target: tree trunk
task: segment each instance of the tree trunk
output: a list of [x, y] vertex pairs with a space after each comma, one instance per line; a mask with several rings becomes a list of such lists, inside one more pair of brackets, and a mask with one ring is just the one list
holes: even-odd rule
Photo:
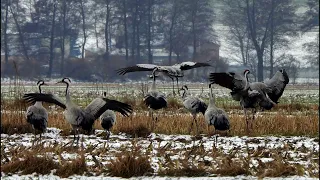
[[[176, 14], [177, 9], [176, 11], [177, 6], [178, 5], [174, 4], [171, 20], [171, 23], [169, 33], [169, 65], [173, 64], [172, 63], [172, 59], [173, 45], [173, 31], [175, 23], [176, 17], [177, 12]], [[175, 1], [174, 3], [176, 3]]]
[[257, 73], [258, 81], [261, 82], [263, 81], [263, 50], [258, 50], [260, 51], [257, 51], [258, 62], [257, 69]]
[[267, 22], [265, 26], [264, 34], [261, 41], [261, 45], [259, 45], [257, 38], [257, 33], [256, 35], [257, 30], [256, 28], [255, 7], [254, 0], [252, 6], [251, 12], [250, 14], [250, 9], [249, 0], [246, 0], [247, 10], [248, 25], [249, 27], [251, 39], [253, 43], [257, 54], [258, 60], [257, 70], [258, 72], [258, 81], [263, 81], [263, 54], [265, 47], [266, 40], [268, 32], [269, 25], [271, 16], [271, 12], [269, 13]]
[[193, 62], [196, 58], [197, 54], [197, 41], [195, 22], [196, 24], [195, 20], [196, 22], [197, 8], [197, 2], [198, 4], [197, 0], [193, 1], [195, 2], [192, 12], [192, 26], [193, 42]]
[[128, 45], [128, 37], [127, 33], [128, 35], [127, 28], [127, 13], [126, 0], [123, 0], [123, 16], [124, 20], [123, 24], [124, 23], [125, 43], [126, 59], [127, 63], [129, 58]]
[[53, 59], [54, 55], [53, 51], [54, 47], [54, 35], [55, 23], [56, 9], [56, 5], [55, 3], [53, 7], [53, 11], [52, 24], [51, 29], [50, 44], [50, 52], [49, 67], [48, 73], [47, 77], [50, 78], [51, 78], [53, 66]]
[[84, 40], [83, 38], [82, 49], [81, 58], [84, 59], [85, 48], [86, 40], [87, 36], [86, 35], [85, 18], [84, 6], [83, 1], [84, 0], [80, 0], [81, 15], [82, 17], [82, 26], [83, 36]]
[[8, 59], [9, 55], [8, 51], [9, 53], [8, 44], [8, 36], [7, 32], [8, 24], [8, 11], [9, 3], [8, 5], [9, 1], [8, 3], [9, 0], [4, 1], [6, 2], [5, 11], [6, 11], [5, 15], [4, 30], [4, 43], [5, 59], [5, 70], [4, 74], [7, 74], [8, 72]]
[[152, 10], [153, 0], [148, 0], [148, 27], [147, 38], [148, 54], [148, 63], [151, 64], [153, 63], [151, 48], [151, 35], [152, 19]]
[[64, 64], [65, 48], [65, 44], [66, 28], [66, 10], [67, 6], [66, 4], [66, 0], [63, 0], [63, 5], [62, 9], [63, 17], [63, 28], [62, 37], [61, 52], [61, 56], [60, 71], [60, 75], [63, 76], [64, 74]]
[[132, 14], [133, 18], [132, 29], [133, 29], [131, 43], [131, 57], [133, 62], [135, 62], [135, 52], [136, 44], [135, 46], [136, 34], [136, 12], [134, 7], [132, 7]]
[[24, 43], [24, 37], [21, 30], [20, 26], [15, 13], [13, 11], [11, 7], [12, 6], [9, 6], [10, 8], [11, 13], [13, 17], [17, 30], [18, 30], [19, 38], [20, 44], [21, 42], [23, 52], [26, 59], [28, 61], [30, 60], [28, 54], [27, 48]]
[[272, 7], [271, 18], [271, 27], [270, 32], [271, 30], [270, 34], [271, 38], [270, 36], [270, 73], [269, 78], [272, 78], [273, 74], [273, 67], [274, 63], [273, 58], [273, 54], [274, 38], [273, 40], [274, 34], [274, 0], [272, 0], [271, 9]]
[[108, 32], [109, 28], [109, 19], [110, 15], [109, 2], [110, 4], [109, 0], [106, 0], [107, 9], [105, 23], [105, 40], [106, 48], [105, 57], [108, 62], [109, 58], [109, 30]]
[[243, 65], [245, 66], [248, 64], [246, 62], [245, 51], [244, 47], [243, 38], [241, 38], [239, 37], [240, 48], [242, 60], [243, 61]]
[[136, 15], [137, 16], [135, 17], [139, 19], [136, 19], [136, 32], [137, 32], [136, 36], [137, 38], [137, 42], [136, 46], [137, 50], [137, 54], [136, 63], [139, 63], [140, 59], [140, 29], [141, 17], [139, 11], [139, 5], [138, 0], [136, 0], [135, 7], [136, 7], [135, 11]]
[[96, 47], [98, 50], [99, 46], [99, 39], [97, 29], [97, 17], [95, 14], [94, 23], [94, 30], [96, 41]]

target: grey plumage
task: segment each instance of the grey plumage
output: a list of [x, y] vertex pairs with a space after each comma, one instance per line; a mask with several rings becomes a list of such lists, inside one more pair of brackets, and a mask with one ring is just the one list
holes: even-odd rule
[[[145, 104], [146, 104], [150, 111], [150, 113], [152, 117], [152, 131], [154, 127], [154, 122], [153, 111], [156, 110], [161, 109], [167, 107], [167, 101], [165, 95], [157, 90], [156, 88], [155, 79], [155, 72], [157, 71], [157, 67], [156, 66], [152, 73], [153, 77], [153, 81], [152, 86], [148, 93], [145, 95], [144, 100], [143, 100]], [[156, 119], [157, 121], [157, 118]]]
[[178, 83], [178, 79], [179, 77], [183, 77], [184, 75], [183, 71], [195, 68], [209, 66], [211, 65], [207, 63], [194, 62], [188, 61], [189, 62], [184, 62], [170, 66], [162, 66], [151, 64], [137, 64], [134, 66], [123, 68], [117, 70], [117, 73], [121, 75], [125, 75], [125, 74], [130, 72], [145, 71], [153, 71], [156, 67], [157, 69], [157, 71], [162, 73], [172, 79], [173, 83], [173, 92], [175, 95], [174, 88], [174, 78], [175, 78], [177, 83], [177, 87], [179, 87]]
[[198, 135], [198, 127], [197, 120], [196, 118], [198, 113], [202, 113], [204, 115], [205, 112], [207, 108], [207, 106], [204, 101], [197, 97], [192, 97], [190, 93], [187, 86], [185, 85], [179, 90], [183, 91], [182, 97], [183, 101], [183, 103], [184, 107], [192, 114], [193, 118], [191, 126], [189, 132], [190, 133], [194, 122], [196, 123], [197, 133]]
[[50, 94], [45, 94], [33, 93], [25, 94], [23, 98], [28, 102], [42, 101], [55, 104], [65, 109], [64, 114], [66, 120], [71, 124], [73, 131], [78, 134], [79, 127], [80, 128], [88, 132], [92, 132], [93, 128], [94, 121], [100, 117], [107, 109], [114, 110], [119, 112], [123, 115], [127, 117], [129, 113], [132, 113], [132, 109], [130, 105], [114, 100], [106, 98], [97, 98], [92, 101], [84, 110], [73, 103], [69, 94], [69, 90], [68, 89], [71, 82], [69, 78], [64, 78], [57, 83], [66, 83], [66, 102], [64, 103], [61, 99], [54, 95]]
[[[106, 110], [100, 117], [101, 122], [101, 126], [103, 127], [106, 132], [106, 139], [109, 139], [110, 135], [110, 130], [114, 125], [116, 122], [116, 115], [114, 111], [110, 110]], [[106, 97], [106, 92], [104, 92], [104, 97]]]
[[[48, 115], [47, 110], [42, 106], [42, 102], [36, 101], [34, 105], [28, 107], [26, 112], [26, 116], [27, 122], [31, 124], [34, 130], [35, 138], [36, 136], [36, 131], [39, 131], [40, 133], [40, 140], [41, 138], [41, 133], [45, 132], [47, 127]], [[41, 86], [43, 85], [47, 85], [43, 80], [39, 80], [37, 83], [39, 89], [39, 93], [43, 93], [41, 91]]]
[[228, 73], [210, 73], [210, 82], [218, 84], [231, 90], [231, 95], [234, 100], [239, 101], [241, 106], [244, 110], [244, 112], [247, 124], [247, 129], [248, 127], [247, 109], [251, 108], [253, 112], [253, 120], [256, 110], [259, 108], [269, 110], [276, 105], [284, 90], [286, 85], [290, 81], [284, 69], [277, 71], [273, 78], [269, 80], [264, 83], [262, 82], [257, 82], [249, 83], [247, 75], [251, 72], [248, 70], [244, 70], [244, 76], [242, 75], [230, 72]]
[[[212, 92], [212, 87], [210, 83], [209, 86], [210, 93], [209, 98], [209, 104], [205, 112], [204, 116], [206, 121], [208, 125], [208, 130], [209, 128], [209, 126], [212, 125], [214, 126], [215, 130], [221, 130], [219, 131], [229, 130], [230, 128], [230, 124], [229, 119], [227, 114], [223, 109], [216, 107], [215, 102], [215, 98], [213, 93]], [[217, 137], [216, 135], [216, 141], [215, 141], [217, 144]]]
[[278, 71], [277, 71], [273, 77], [269, 80], [266, 80], [265, 83], [268, 86], [269, 90], [267, 93], [270, 98], [273, 102], [278, 103], [279, 98], [281, 97], [286, 86], [289, 82], [289, 78], [285, 70], [286, 69], [282, 69]]

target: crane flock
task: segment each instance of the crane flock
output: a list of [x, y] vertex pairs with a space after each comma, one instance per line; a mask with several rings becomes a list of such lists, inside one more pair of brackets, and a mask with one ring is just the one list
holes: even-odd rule
[[[245, 118], [247, 125], [247, 130], [249, 133], [249, 126], [248, 110], [252, 108], [252, 121], [254, 121], [256, 110], [269, 110], [276, 105], [284, 90], [289, 81], [288, 75], [284, 69], [281, 69], [270, 79], [263, 82], [249, 82], [248, 78], [249, 70], [245, 70], [242, 75], [232, 72], [218, 72], [210, 73], [209, 78], [209, 102], [208, 106], [202, 99], [191, 95], [190, 91], [185, 84], [178, 92], [183, 91], [182, 96], [183, 105], [192, 115], [192, 121], [189, 133], [191, 132], [192, 127], [195, 121], [197, 129], [197, 135], [199, 135], [197, 118], [197, 114], [202, 113], [208, 126], [208, 132], [211, 125], [218, 131], [229, 131], [231, 126], [229, 116], [222, 108], [218, 108], [215, 104], [215, 95], [212, 90], [212, 84], [217, 84], [231, 90], [230, 94], [234, 101], [239, 101], [244, 113]], [[40, 132], [40, 138], [42, 133], [46, 131], [48, 119], [48, 113], [41, 103], [45, 102], [57, 105], [62, 108], [65, 119], [71, 126], [74, 136], [73, 143], [75, 140], [79, 141], [79, 130], [81, 129], [89, 133], [94, 133], [93, 127], [95, 120], [100, 119], [102, 128], [106, 130], [106, 139], [109, 139], [110, 134], [110, 130], [116, 122], [116, 116], [115, 111], [127, 117], [133, 112], [133, 108], [129, 105], [125, 103], [107, 98], [105, 91], [103, 97], [97, 97], [88, 105], [84, 109], [75, 104], [71, 99], [69, 88], [71, 84], [71, 80], [66, 77], [57, 83], [61, 83], [66, 85], [65, 93], [66, 101], [61, 100], [58, 96], [50, 93], [42, 93], [41, 88], [42, 85], [49, 85], [42, 80], [37, 81], [39, 92], [24, 94], [23, 98], [26, 102], [34, 104], [28, 107], [26, 114], [27, 122], [31, 124], [34, 129], [36, 138], [36, 130]], [[165, 108], [168, 106], [166, 95], [156, 89], [156, 82], [157, 72], [165, 75], [169, 77], [173, 80], [173, 92], [174, 90], [174, 78], [176, 78], [178, 87], [178, 79], [184, 76], [183, 71], [195, 68], [210, 66], [208, 63], [184, 62], [170, 66], [160, 66], [152, 64], [139, 64], [117, 70], [118, 74], [123, 75], [130, 72], [143, 71], [152, 71], [152, 76], [153, 80], [151, 88], [144, 97], [143, 101], [149, 109], [152, 120], [152, 132], [157, 118], [153, 116], [154, 111]]]

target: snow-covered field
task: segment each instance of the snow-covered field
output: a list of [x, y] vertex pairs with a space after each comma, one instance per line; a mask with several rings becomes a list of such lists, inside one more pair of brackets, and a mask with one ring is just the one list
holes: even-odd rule
[[[63, 136], [60, 129], [50, 127], [43, 136], [42, 140], [33, 145], [34, 134], [1, 134], [1, 166], [16, 160], [15, 156], [20, 152], [38, 152], [39, 157], [48, 156], [58, 163], [61, 157], [65, 163], [80, 158], [80, 152], [85, 151], [85, 162], [91, 174], [72, 175], [66, 179], [122, 179], [106, 173], [97, 173], [97, 160], [103, 169], [107, 169], [111, 161], [116, 159], [121, 153], [130, 155], [135, 147], [139, 147], [139, 154], [148, 158], [153, 171], [152, 176], [137, 177], [132, 179], [202, 179], [256, 179], [260, 177], [269, 177], [267, 179], [278, 179], [280, 175], [282, 179], [315, 179], [319, 174], [319, 139], [305, 136], [272, 136], [250, 137], [245, 136], [219, 137], [217, 147], [214, 147], [215, 138], [204, 134], [198, 137], [176, 134], [169, 135], [152, 133], [148, 138], [133, 138], [123, 133], [111, 135], [108, 141], [101, 136], [103, 132], [97, 129], [95, 135], [82, 135], [78, 146], [71, 144], [73, 136]], [[96, 98], [105, 90], [111, 98], [118, 97], [140, 98], [150, 85], [142, 82], [118, 84], [114, 83], [102, 84], [76, 82], [70, 87], [71, 94], [76, 102], [85, 104], [90, 103], [84, 100]], [[319, 87], [303, 85], [298, 86], [288, 85], [280, 100], [280, 104], [298, 103], [311, 104], [318, 104], [319, 96]], [[32, 81], [22, 81], [23, 86], [17, 90], [10, 81], [1, 85], [2, 100], [16, 97], [17, 93], [34, 92], [39, 91]], [[198, 168], [205, 173], [200, 177], [171, 177], [162, 174], [170, 168], [177, 169], [184, 167], [186, 163], [192, 168]], [[52, 169], [51, 174], [43, 175], [37, 173], [24, 175], [19, 172], [14, 174], [2, 173], [0, 178], [7, 179], [60, 179]], [[226, 103], [239, 104], [232, 100], [227, 89], [215, 86], [213, 90], [220, 105]], [[188, 85], [192, 94], [207, 99], [208, 95], [207, 83], [189, 83]], [[220, 167], [224, 168], [233, 167], [234, 165], [244, 171], [249, 171], [245, 175], [240, 173], [235, 175], [220, 174]], [[65, 86], [48, 86], [43, 88], [43, 92], [51, 92], [63, 98]], [[172, 97], [172, 88], [170, 83], [158, 81], [159, 90]], [[2, 109], [2, 113], [13, 112], [10, 110]], [[290, 169], [285, 174], [280, 173], [286, 169]], [[300, 112], [295, 113], [289, 115], [294, 116]], [[280, 112], [266, 112], [271, 114]], [[49, 82], [57, 82], [53, 80]], [[180, 97], [173, 98], [182, 99]]]
[[[288, 179], [306, 179], [319, 173], [319, 139], [307, 137], [278, 137], [274, 136], [256, 137], [219, 137], [216, 148], [214, 146], [215, 138], [203, 134], [198, 138], [188, 135], [172, 135], [156, 134], [152, 133], [148, 138], [132, 138], [124, 134], [112, 135], [108, 141], [101, 137], [102, 130], [97, 130], [95, 135], [81, 135], [81, 139], [78, 145], [71, 143], [73, 136], [61, 136], [59, 129], [53, 128], [49, 128], [43, 136], [42, 140], [36, 143], [44, 149], [53, 149], [74, 146], [73, 152], [68, 152], [67, 150], [59, 151], [48, 151], [44, 153], [40, 153], [39, 156], [47, 155], [57, 162], [59, 161], [59, 153], [61, 158], [67, 161], [74, 159], [79, 158], [78, 150], [83, 149], [87, 149], [85, 156], [85, 162], [89, 169], [94, 169], [97, 163], [93, 160], [93, 156], [100, 162], [102, 166], [106, 166], [110, 161], [115, 159], [117, 153], [126, 152], [130, 152], [136, 147], [140, 148], [139, 153], [144, 156], [148, 156], [151, 166], [154, 171], [153, 175], [158, 179], [167, 179], [158, 177], [157, 173], [165, 169], [171, 161], [178, 165], [186, 161], [192, 166], [200, 166], [209, 172], [212, 169], [219, 169], [222, 161], [229, 158], [231, 159], [231, 163], [240, 163], [248, 162], [249, 169], [253, 176], [247, 177], [243, 175], [234, 177], [225, 177], [222, 179], [256, 179], [255, 174], [263, 167], [267, 171], [273, 169], [272, 162], [282, 163], [288, 166], [300, 167], [300, 176], [286, 177]], [[11, 155], [14, 150], [18, 151], [20, 149], [31, 150], [37, 146], [33, 144], [33, 134], [15, 134], [13, 135], [1, 134], [1, 139], [2, 153], [6, 154], [6, 158], [2, 158], [1, 163], [2, 164], [13, 159]], [[12, 176], [7, 174], [2, 173], [2, 179], [23, 179], [36, 178], [36, 174], [22, 176], [18, 174]], [[58, 176], [53, 175], [54, 169], [50, 175], [40, 176], [39, 179], [59, 179]], [[214, 174], [209, 174], [199, 179], [207, 179], [210, 177], [215, 177], [215, 179], [221, 179], [220, 175]], [[107, 174], [103, 174], [96, 177], [91, 177], [90, 179], [110, 178]], [[69, 178], [71, 179], [86, 179], [89, 177], [77, 175]], [[142, 177], [138, 179], [149, 179], [150, 177]]]

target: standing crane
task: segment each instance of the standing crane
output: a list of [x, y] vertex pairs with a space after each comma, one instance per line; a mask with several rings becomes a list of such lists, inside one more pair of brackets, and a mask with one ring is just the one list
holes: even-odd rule
[[[158, 69], [158, 67], [155, 67], [152, 73], [153, 78], [153, 82], [151, 87], [147, 94], [146, 94], [144, 98], [144, 102], [147, 106], [149, 109], [150, 113], [152, 117], [152, 132], [154, 128], [154, 120], [153, 111], [167, 107], [167, 101], [165, 95], [157, 90], [155, 81], [156, 77], [155, 73]], [[157, 122], [157, 118], [156, 116], [156, 120]]]
[[257, 82], [249, 83], [247, 75], [251, 72], [248, 70], [244, 71], [243, 75], [231, 72], [215, 73], [211, 73], [209, 78], [211, 83], [215, 83], [227, 88], [231, 90], [231, 95], [233, 99], [240, 102], [240, 104], [244, 111], [244, 115], [246, 119], [247, 126], [247, 130], [249, 133], [249, 119], [247, 116], [247, 109], [252, 109], [252, 119], [254, 120], [256, 112], [258, 108], [269, 110], [276, 105], [284, 90], [289, 81], [288, 75], [284, 69], [281, 69], [269, 80], [265, 82]]
[[161, 66], [153, 64], [137, 64], [134, 66], [118, 69], [117, 72], [120, 75], [125, 75], [125, 74], [130, 72], [145, 71], [153, 71], [156, 67], [157, 69], [157, 71], [164, 74], [170, 78], [173, 82], [173, 94], [175, 94], [174, 87], [174, 78], [175, 78], [177, 83], [177, 87], [179, 87], [178, 82], [178, 78], [185, 76], [183, 71], [195, 68], [202, 67], [210, 66], [211, 65], [207, 63], [195, 62], [187, 61], [189, 62], [184, 62], [170, 66]]
[[130, 105], [114, 100], [109, 99], [100, 97], [95, 99], [84, 109], [81, 108], [72, 102], [69, 91], [69, 88], [71, 81], [69, 78], [63, 78], [62, 80], [56, 83], [62, 83], [66, 84], [66, 89], [65, 93], [66, 101], [65, 103], [58, 97], [56, 95], [50, 94], [32, 93], [24, 94], [23, 98], [28, 102], [32, 102], [41, 101], [55, 104], [59, 106], [64, 109], [64, 115], [66, 120], [70, 123], [72, 127], [72, 131], [74, 132], [74, 140], [76, 139], [75, 135], [78, 134], [77, 140], [77, 144], [80, 137], [78, 132], [80, 128], [90, 133], [93, 131], [93, 125], [95, 120], [99, 118], [107, 109], [114, 110], [120, 112], [124, 116], [128, 116], [129, 113], [132, 113], [132, 109]]
[[[48, 113], [46, 109], [43, 106], [41, 101], [36, 101], [35, 104], [28, 107], [26, 112], [26, 116], [27, 122], [31, 124], [34, 130], [35, 140], [36, 138], [36, 131], [40, 131], [40, 141], [41, 139], [41, 134], [46, 131], [48, 118]], [[41, 88], [42, 85], [48, 85], [43, 80], [39, 80], [37, 83], [40, 95], [42, 93]]]
[[[106, 133], [106, 137], [104, 138], [109, 139], [110, 135], [110, 130], [116, 122], [116, 115], [114, 111], [108, 109], [108, 110], [105, 111], [100, 117], [101, 122], [101, 126], [105, 129]], [[106, 92], [102, 93], [104, 94], [104, 98], [106, 98]]]
[[192, 97], [190, 93], [187, 86], [185, 85], [179, 90], [182, 91], [183, 91], [182, 97], [183, 101], [183, 104], [186, 109], [192, 114], [193, 118], [189, 132], [189, 135], [192, 129], [194, 121], [195, 122], [197, 130], [197, 136], [199, 133], [198, 128], [198, 124], [196, 119], [197, 115], [197, 114], [201, 112], [204, 115], [207, 108], [207, 106], [204, 101], [197, 97]]
[[[216, 131], [217, 130], [222, 131], [229, 130], [230, 128], [230, 124], [229, 119], [227, 114], [223, 109], [216, 107], [215, 102], [215, 96], [212, 92], [212, 86], [213, 85], [209, 84], [210, 95], [209, 96], [209, 104], [207, 110], [206, 110], [204, 115], [205, 119], [208, 125], [208, 133], [209, 131], [210, 125], [213, 125]], [[215, 142], [215, 146], [216, 146], [218, 138], [216, 134]]]

